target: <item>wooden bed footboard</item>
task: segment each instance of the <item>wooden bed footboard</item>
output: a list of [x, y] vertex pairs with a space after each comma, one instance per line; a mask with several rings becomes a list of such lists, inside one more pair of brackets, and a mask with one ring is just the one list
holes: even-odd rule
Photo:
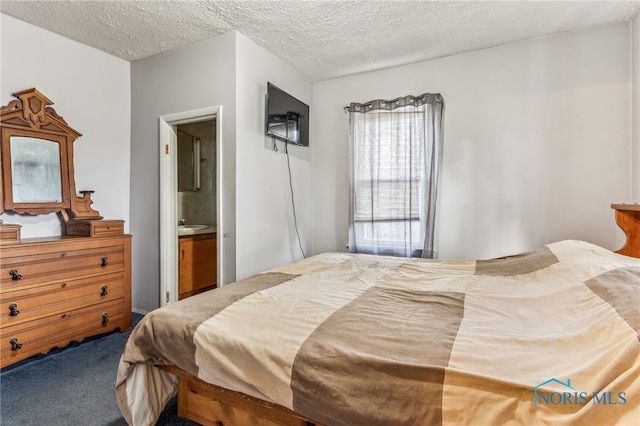
[[178, 377], [178, 415], [206, 426], [242, 426], [249, 425], [272, 426], [322, 426], [321, 424], [307, 418], [285, 407], [234, 391], [210, 384], [174, 366], [159, 365], [158, 367]]

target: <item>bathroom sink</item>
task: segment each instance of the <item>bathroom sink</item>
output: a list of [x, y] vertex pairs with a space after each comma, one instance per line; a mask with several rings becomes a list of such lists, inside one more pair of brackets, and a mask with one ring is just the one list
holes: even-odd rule
[[179, 225], [178, 228], [179, 231], [193, 231], [205, 229], [209, 227], [208, 225]]
[[216, 227], [207, 225], [178, 225], [178, 235], [204, 234], [205, 233], [216, 233]]

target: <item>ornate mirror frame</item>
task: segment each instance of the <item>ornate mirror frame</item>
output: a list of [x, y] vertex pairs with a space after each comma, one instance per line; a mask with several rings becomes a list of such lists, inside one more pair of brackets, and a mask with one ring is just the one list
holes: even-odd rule
[[[81, 134], [69, 126], [63, 118], [50, 106], [54, 103], [37, 90], [33, 88], [12, 94], [16, 99], [0, 109], [1, 150], [0, 155], [1, 164], [0, 183], [0, 214], [6, 211], [34, 215], [58, 212], [64, 214], [69, 213], [73, 219], [101, 219], [99, 212], [92, 209], [91, 191], [81, 191], [82, 196], [77, 195], [74, 178], [73, 155], [73, 143]], [[59, 200], [40, 202], [26, 202], [14, 199], [13, 177], [11, 147], [11, 137], [35, 138], [59, 144], [61, 189], [61, 196]]]

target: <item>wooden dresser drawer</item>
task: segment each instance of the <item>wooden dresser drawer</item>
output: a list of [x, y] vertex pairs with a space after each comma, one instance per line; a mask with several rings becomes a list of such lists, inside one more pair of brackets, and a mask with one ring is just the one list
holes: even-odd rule
[[93, 248], [85, 250], [72, 250], [17, 257], [10, 257], [4, 258], [0, 267], [0, 274], [1, 292], [18, 289], [27, 288], [52, 282], [63, 281], [83, 277], [123, 271], [124, 267], [124, 251], [122, 246], [100, 248]]
[[120, 220], [71, 220], [66, 223], [67, 231], [67, 235], [72, 235], [92, 237], [101, 236], [124, 235], [124, 221]]
[[72, 341], [81, 341], [86, 337], [114, 330], [120, 328], [123, 332], [128, 327], [124, 323], [126, 318], [123, 301], [119, 299], [114, 301], [70, 311], [33, 321], [6, 327], [0, 328], [0, 341], [1, 367], [5, 366], [39, 353], [45, 353], [55, 346], [65, 346]]
[[103, 276], [50, 284], [31, 289], [27, 291], [6, 291], [0, 294], [0, 321], [3, 327], [38, 319], [55, 314], [87, 306], [122, 298], [124, 293], [124, 274], [120, 272]]
[[0, 223], [0, 245], [9, 244], [14, 244], [20, 242], [20, 235], [21, 225], [17, 224], [8, 224]]

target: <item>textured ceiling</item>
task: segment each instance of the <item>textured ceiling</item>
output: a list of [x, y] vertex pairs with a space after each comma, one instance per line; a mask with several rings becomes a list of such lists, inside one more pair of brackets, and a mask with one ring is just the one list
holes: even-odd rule
[[0, 2], [1, 12], [128, 60], [135, 60], [237, 30], [305, 75], [312, 82], [465, 52], [556, 33], [627, 20], [640, 11], [640, 1], [514, 1], [306, 0], [116, 1], [4, 1]]

